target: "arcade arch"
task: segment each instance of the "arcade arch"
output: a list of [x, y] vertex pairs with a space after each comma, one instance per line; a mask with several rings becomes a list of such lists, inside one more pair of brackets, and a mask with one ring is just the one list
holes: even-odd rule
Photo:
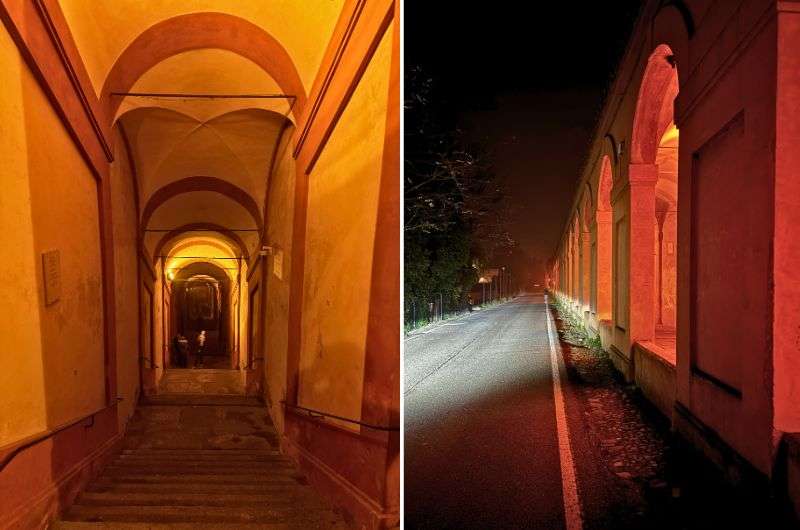
[[[674, 118], [674, 103], [678, 93], [678, 75], [674, 56], [669, 46], [662, 44], [655, 49], [648, 59], [638, 97], [633, 125], [629, 177], [631, 191], [630, 232], [630, 287], [628, 291], [631, 324], [630, 337], [632, 341], [652, 340], [657, 343], [673, 363], [675, 358], [677, 251], [678, 130]], [[652, 252], [652, 259], [644, 259]]]

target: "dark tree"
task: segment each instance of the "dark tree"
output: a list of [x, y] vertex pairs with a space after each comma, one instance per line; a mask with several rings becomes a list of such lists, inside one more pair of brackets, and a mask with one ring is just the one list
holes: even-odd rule
[[406, 320], [428, 317], [429, 303], [440, 294], [447, 311], [463, 306], [467, 293], [476, 282], [482, 265], [490, 263], [498, 253], [513, 247], [513, 241], [506, 230], [509, 214], [504, 205], [504, 194], [495, 178], [485, 149], [467, 141], [437, 94], [434, 81], [418, 67], [410, 67], [406, 74], [405, 129], [405, 220], [405, 282]]

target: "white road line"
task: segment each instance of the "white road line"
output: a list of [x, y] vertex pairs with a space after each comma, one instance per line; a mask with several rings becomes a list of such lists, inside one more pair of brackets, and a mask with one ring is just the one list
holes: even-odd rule
[[554, 341], [552, 318], [549, 310], [547, 294], [544, 298], [547, 318], [547, 327], [550, 352], [557, 432], [562, 482], [562, 488], [566, 526], [566, 530], [581, 530], [583, 526], [580, 504], [578, 497], [574, 462], [569, 439], [569, 432], [566, 417], [564, 397], [561, 385], [560, 369], [563, 365], [563, 360]]

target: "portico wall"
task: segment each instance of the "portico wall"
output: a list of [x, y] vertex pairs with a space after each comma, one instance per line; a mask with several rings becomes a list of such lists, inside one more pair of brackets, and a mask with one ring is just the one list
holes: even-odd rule
[[[796, 298], [788, 273], [800, 264], [797, 254], [781, 244], [796, 232], [788, 220], [797, 209], [792, 197], [798, 197], [787, 175], [797, 173], [795, 150], [788, 146], [796, 136], [798, 2], [755, 1], [647, 3], [635, 27], [603, 109], [568, 218], [585, 216], [586, 190], [591, 189], [593, 206], [604, 198], [598, 197], [604, 160], [608, 159], [614, 182], [611, 190], [611, 317], [605, 324], [593, 311], [587, 328], [598, 333], [615, 366], [672, 420], [674, 428], [723, 467], [734, 465], [766, 480], [787, 464], [780, 462], [782, 433], [795, 432], [796, 399], [788, 399], [799, 378], [784, 343], [797, 317], [797, 304], [790, 306], [781, 302]], [[675, 297], [676, 335], [674, 356], [658, 341], [658, 231], [652, 223], [657, 203], [658, 166], [642, 157], [641, 144], [637, 143], [636, 114], [648, 94], [647, 66], [660, 46], [667, 46], [662, 68], [676, 68], [679, 88], [672, 112], [679, 133], [676, 219], [666, 218], [667, 243], [672, 242], [677, 253], [676, 287], [666, 284], [666, 312]], [[563, 263], [572, 252], [573, 222], [568, 223], [553, 263]], [[600, 298], [604, 262], [593, 253], [591, 296]], [[554, 269], [550, 277], [559, 281], [555, 294], [574, 305], [574, 288]], [[604, 211], [589, 212], [597, 221], [596, 231], [608, 214]], [[677, 224], [677, 241], [668, 241], [672, 222]]]

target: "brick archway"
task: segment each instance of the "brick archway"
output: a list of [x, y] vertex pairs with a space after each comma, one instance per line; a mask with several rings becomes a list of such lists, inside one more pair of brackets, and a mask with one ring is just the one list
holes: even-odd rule
[[223, 226], [211, 223], [189, 223], [176, 228], [163, 236], [158, 242], [154, 248], [153, 259], [160, 255], [167, 243], [186, 233], [200, 230], [218, 233], [232, 240], [236, 245], [240, 252], [241, 256], [247, 259], [249, 258], [246, 246], [238, 234]]
[[592, 308], [598, 322], [612, 319], [612, 227], [613, 215], [611, 199], [611, 190], [614, 182], [611, 157], [607, 154], [602, 157], [598, 181], [597, 207], [595, 213], [594, 242], [594, 264], [595, 270], [592, 297]]
[[258, 206], [253, 198], [246, 192], [240, 188], [224, 180], [214, 177], [196, 176], [179, 180], [163, 186], [152, 195], [142, 210], [142, 216], [140, 224], [140, 230], [144, 231], [147, 227], [150, 219], [158, 207], [170, 199], [180, 194], [198, 191], [212, 191], [226, 196], [238, 203], [249, 213], [260, 232], [263, 228], [262, 216]]
[[127, 92], [142, 75], [158, 63], [179, 53], [205, 48], [216, 48], [231, 51], [251, 60], [272, 76], [285, 93], [296, 97], [292, 112], [295, 117], [300, 116], [305, 106], [306, 94], [301, 78], [289, 54], [279, 42], [263, 29], [244, 19], [229, 14], [208, 12], [181, 15], [159, 22], [140, 34], [119, 56], [110, 70], [102, 88], [100, 99], [102, 108], [107, 110], [107, 120], [112, 121], [123, 98], [111, 98], [111, 92]]

